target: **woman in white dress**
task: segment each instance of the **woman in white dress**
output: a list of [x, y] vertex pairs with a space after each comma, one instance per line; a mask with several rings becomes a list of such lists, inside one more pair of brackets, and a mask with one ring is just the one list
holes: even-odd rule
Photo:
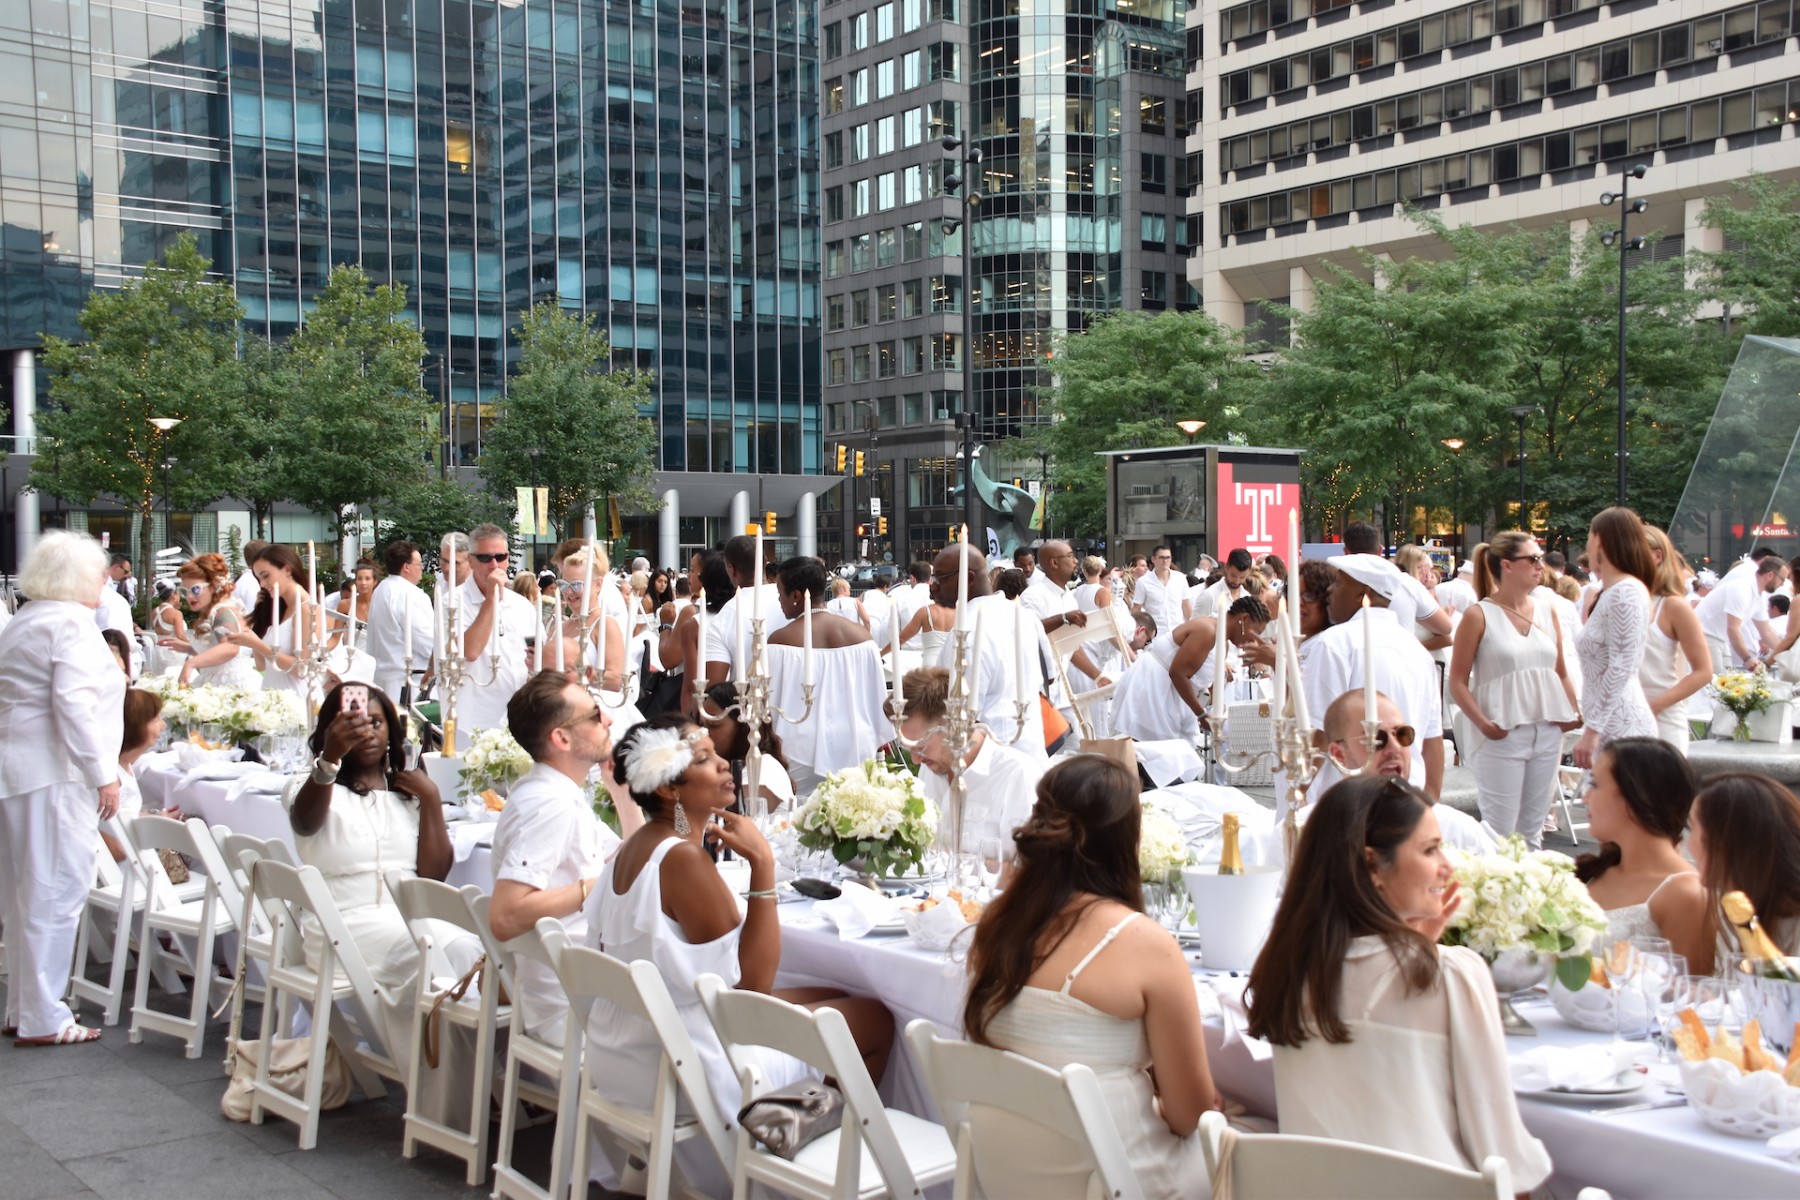
[[167, 582], [158, 581], [155, 587], [155, 596], [150, 625], [152, 644], [145, 667], [146, 676], [156, 677], [176, 675], [188, 652], [188, 630], [176, 589]]
[[1608, 917], [1607, 946], [1639, 936], [1663, 937], [1695, 967], [1711, 959], [1712, 938], [1700, 876], [1680, 851], [1696, 788], [1696, 778], [1683, 754], [1658, 738], [1623, 738], [1609, 744], [1596, 756], [1585, 801], [1589, 812], [1591, 835], [1601, 841], [1599, 852], [1578, 857], [1576, 874]]
[[[587, 919], [598, 949], [627, 963], [645, 959], [656, 966], [692, 1039], [721, 1116], [733, 1123], [742, 1101], [741, 1086], [698, 999], [695, 984], [701, 974], [716, 974], [730, 986], [774, 995], [809, 1008], [832, 1007], [842, 1012], [874, 1080], [880, 1082], [892, 1044], [893, 1019], [881, 1002], [825, 989], [773, 989], [781, 954], [772, 850], [751, 819], [730, 810], [736, 796], [729, 763], [715, 750], [709, 733], [677, 714], [662, 714], [644, 722], [616, 741], [612, 768], [646, 818], [606, 865], [586, 904]], [[651, 1108], [662, 1048], [646, 1024], [602, 1001], [594, 1006], [588, 1024], [588, 1052], [609, 1066], [593, 1082], [610, 1099], [638, 1109]], [[675, 1148], [676, 1161], [686, 1181], [703, 1195], [728, 1193], [729, 1184], [706, 1139], [693, 1139]], [[707, 847], [707, 835], [751, 866], [744, 908], [715, 867]], [[762, 1050], [756, 1052], [770, 1086], [784, 1086], [810, 1074], [804, 1063]]]
[[[1180, 739], [1195, 742], [1205, 721], [1208, 692], [1213, 679], [1217, 626], [1215, 618], [1201, 617], [1184, 622], [1172, 631], [1159, 634], [1118, 678], [1112, 700], [1111, 722], [1115, 733], [1143, 741]], [[1225, 616], [1227, 642], [1236, 646], [1261, 636], [1271, 618], [1263, 603], [1247, 595], [1232, 603]]]
[[1477, 952], [1436, 944], [1459, 901], [1430, 797], [1404, 780], [1374, 776], [1341, 781], [1317, 804], [1303, 830], [1290, 875], [1308, 885], [1285, 889], [1264, 948], [1251, 972], [1248, 995], [1249, 1031], [1273, 1044], [1277, 1104], [1283, 1133], [1333, 1138], [1404, 1152], [1465, 1170], [1477, 1170], [1488, 1155], [1503, 1156], [1511, 1167], [1514, 1192], [1529, 1193], [1551, 1174], [1547, 1150], [1523, 1126], [1510, 1083], [1507, 1049], [1491, 974]]
[[1711, 655], [1698, 615], [1686, 600], [1691, 571], [1665, 531], [1651, 525], [1645, 528], [1655, 566], [1650, 627], [1646, 635], [1644, 655], [1639, 678], [1657, 723], [1657, 735], [1683, 753], [1690, 739], [1688, 700], [1709, 684], [1712, 677]]
[[1635, 512], [1623, 507], [1609, 507], [1592, 518], [1588, 543], [1589, 560], [1603, 588], [1575, 638], [1583, 679], [1580, 697], [1586, 727], [1572, 754], [1576, 767], [1590, 768], [1596, 751], [1609, 742], [1621, 737], [1655, 737], [1658, 727], [1640, 678], [1652, 614], [1649, 588], [1655, 584], [1655, 565], [1643, 524]]
[[899, 636], [903, 646], [916, 636], [919, 640], [919, 662], [936, 663], [941, 655], [942, 649], [954, 627], [954, 609], [930, 600], [915, 611]]
[[[816, 558], [795, 557], [780, 564], [779, 601], [788, 623], [768, 638], [767, 657], [776, 732], [781, 737], [797, 794], [805, 797], [832, 772], [854, 767], [873, 757], [894, 730], [884, 711], [887, 691], [884, 660], [868, 627], [825, 609], [826, 570]], [[812, 712], [806, 715], [805, 684], [809, 677], [814, 683]], [[809, 666], [804, 642], [810, 626], [813, 649]]]
[[1466, 755], [1475, 765], [1480, 816], [1503, 837], [1518, 831], [1533, 847], [1540, 846], [1564, 733], [1580, 724], [1570, 676], [1563, 656], [1561, 623], [1538, 586], [1544, 560], [1536, 540], [1528, 533], [1509, 530], [1475, 549], [1477, 604], [1466, 610], [1457, 624], [1449, 678], [1450, 693], [1472, 733]]
[[185, 629], [185, 636], [159, 637], [158, 647], [188, 655], [178, 671], [181, 684], [195, 683], [252, 691], [262, 688], [253, 653], [237, 639], [250, 627], [244, 613], [236, 605], [231, 574], [222, 556], [210, 553], [190, 559], [177, 570], [180, 598], [194, 618]]
[[304, 569], [298, 554], [285, 545], [267, 544], [257, 552], [250, 565], [260, 587], [257, 604], [249, 619], [249, 629], [233, 636], [236, 643], [254, 650], [256, 665], [263, 672], [262, 689], [304, 693], [307, 685], [300, 667], [301, 651], [318, 644], [322, 627], [314, 604], [299, 581]]
[[1787, 956], [1800, 955], [1800, 799], [1775, 779], [1756, 773], [1736, 773], [1711, 777], [1696, 795], [1689, 819], [1688, 850], [1705, 886], [1707, 915], [1716, 934], [1709, 938], [1716, 951], [1711, 960], [1689, 959], [1690, 971], [1703, 974], [1718, 967], [1731, 976], [1739, 954], [1734, 934], [1719, 919], [1719, 899], [1726, 891], [1739, 890], [1748, 896], [1764, 929]]
[[[629, 609], [608, 576], [606, 555], [594, 548], [585, 546], [564, 558], [560, 571], [571, 612], [564, 629], [566, 665], [572, 669], [585, 637], [587, 647], [587, 665], [591, 676], [598, 681], [616, 736], [642, 718], [635, 707], [639, 680], [630, 667], [625, 627], [632, 619]], [[591, 576], [596, 595], [584, 606], [582, 596]], [[546, 649], [545, 666], [555, 667], [554, 646]]]
[[[1082, 755], [1056, 765], [1042, 777], [1030, 818], [1013, 833], [1019, 863], [1006, 888], [981, 916], [969, 953], [965, 1031], [970, 1040], [1023, 1055], [1057, 1070], [1077, 1062], [1093, 1068], [1131, 1166], [1148, 1200], [1206, 1195], [1205, 1161], [1195, 1132], [1202, 1112], [1217, 1107], [1190, 970], [1174, 937], [1143, 915], [1138, 850], [1141, 809], [1137, 779], [1111, 759]], [[1010, 1195], [1064, 1194], [1090, 1170], [1084, 1159], [1003, 1112], [975, 1110], [976, 1173], [991, 1196], [1001, 1180]]]

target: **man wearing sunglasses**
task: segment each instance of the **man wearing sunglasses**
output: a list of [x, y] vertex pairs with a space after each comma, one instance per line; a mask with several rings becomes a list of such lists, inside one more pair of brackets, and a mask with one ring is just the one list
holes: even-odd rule
[[459, 576], [460, 628], [467, 667], [463, 683], [457, 692], [459, 725], [470, 731], [501, 727], [507, 722], [507, 703], [527, 679], [531, 660], [525, 639], [535, 637], [537, 616], [532, 602], [508, 587], [509, 537], [501, 527], [485, 523], [471, 531], [466, 580]]
[[[1361, 771], [1371, 760], [1364, 723], [1364, 695], [1359, 688], [1337, 698], [1328, 709], [1323, 722], [1327, 757], [1308, 795], [1315, 802], [1348, 773]], [[1377, 693], [1378, 726], [1372, 770], [1374, 774], [1406, 779], [1411, 774], [1416, 733], [1414, 726], [1406, 723], [1398, 706], [1385, 694]], [[1492, 853], [1498, 843], [1478, 819], [1440, 802], [1435, 810], [1444, 840], [1459, 849], [1476, 854]]]

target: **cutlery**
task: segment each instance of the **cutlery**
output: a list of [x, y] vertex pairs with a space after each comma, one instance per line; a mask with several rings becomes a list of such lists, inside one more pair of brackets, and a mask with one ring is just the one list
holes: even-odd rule
[[1650, 1110], [1685, 1106], [1688, 1102], [1685, 1096], [1656, 1100], [1616, 1108], [1606, 1107], [1590, 1109], [1588, 1114], [1604, 1117], [1610, 1117]]

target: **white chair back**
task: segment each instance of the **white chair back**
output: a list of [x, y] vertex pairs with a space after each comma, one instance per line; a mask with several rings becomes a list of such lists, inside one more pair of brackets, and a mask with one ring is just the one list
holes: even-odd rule
[[1230, 1191], [1222, 1200], [1286, 1200], [1298, 1196], [1330, 1196], [1337, 1200], [1507, 1200], [1514, 1195], [1509, 1166], [1501, 1156], [1488, 1156], [1479, 1171], [1464, 1170], [1403, 1153], [1356, 1143], [1309, 1136], [1241, 1133], [1231, 1130], [1222, 1113], [1209, 1112], [1202, 1115], [1201, 1136], [1209, 1174], [1216, 1182], [1223, 1170], [1230, 1173]]
[[[213, 960], [216, 938], [234, 931], [242, 908], [241, 895], [212, 837], [199, 817], [182, 822], [157, 814], [136, 816], [129, 828], [131, 840], [149, 858], [161, 851], [175, 851], [201, 864], [203, 889], [197, 901], [184, 901], [171, 893], [162, 895], [155, 887], [141, 910], [139, 938], [140, 962], [128, 1039], [136, 1045], [147, 1030], [183, 1038], [188, 1059], [200, 1057], [213, 992], [229, 993], [232, 981], [214, 970]], [[188, 1015], [182, 1018], [149, 1007], [148, 981], [166, 959], [191, 976], [193, 983]], [[167, 950], [161, 938], [168, 936]]]
[[[1045, 1136], [1074, 1147], [1088, 1160], [1088, 1174], [1072, 1178], [1067, 1194], [1038, 1194], [1037, 1200], [1085, 1200], [1094, 1195], [1116, 1200], [1142, 1200], [1143, 1195], [1092, 1069], [1077, 1063], [1058, 1071], [1013, 1053], [941, 1036], [931, 1021], [921, 1018], [910, 1022], [905, 1032], [933, 1096], [953, 1133], [957, 1149], [955, 1200], [1008, 1195], [1008, 1182], [1004, 1178], [980, 1180], [982, 1145], [969, 1117], [970, 1106], [993, 1108], [1018, 1116], [1043, 1129]], [[1030, 1150], [1018, 1147], [1015, 1126], [1007, 1150], [1015, 1161]]]

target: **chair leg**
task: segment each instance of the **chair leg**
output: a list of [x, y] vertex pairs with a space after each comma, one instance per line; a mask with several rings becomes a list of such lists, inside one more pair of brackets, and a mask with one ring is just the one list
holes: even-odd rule
[[[102, 1021], [106, 1026], [116, 1026], [120, 1020], [125, 988], [125, 976], [130, 956], [131, 913], [124, 906], [115, 916], [112, 956], [108, 987], [108, 995]], [[77, 959], [78, 967], [85, 961], [78, 955]]]
[[[267, 1083], [268, 1049], [273, 1043], [275, 1032], [275, 1005], [265, 1003], [260, 1014], [259, 1035], [262, 1051], [255, 1075], [251, 1098], [250, 1124], [263, 1125], [265, 1110], [262, 1102], [263, 1090]], [[238, 1002], [241, 1008], [242, 1000], [241, 993]]]
[[215, 937], [214, 929], [209, 924], [200, 934], [197, 940], [185, 1057], [195, 1060], [201, 1056], [206, 1028], [211, 1007], [213, 971], [212, 953]]
[[142, 912], [139, 942], [139, 968], [135, 985], [132, 1022], [128, 1034], [130, 1044], [141, 1044], [143, 1036], [141, 1015], [148, 1010], [148, 992], [150, 979], [158, 962], [162, 961], [163, 953], [152, 925], [152, 908], [147, 902]]
[[[585, 1191], [586, 1182], [589, 1178], [589, 1154], [591, 1142], [589, 1123], [584, 1105], [578, 1101], [571, 1112], [558, 1112], [557, 1138], [562, 1137], [566, 1127], [573, 1141], [570, 1180], [581, 1181], [578, 1188], [571, 1185], [571, 1191]], [[553, 1190], [552, 1195], [553, 1200], [560, 1200], [562, 1193]]]
[[471, 1088], [470, 1115], [471, 1156], [469, 1160], [467, 1182], [472, 1187], [485, 1183], [490, 1164], [489, 1152], [491, 1131], [487, 1107], [490, 1102], [492, 1087], [494, 1049], [496, 1038], [495, 1012], [491, 1001], [484, 995], [482, 1021], [478, 1030], [475, 1053], [475, 1075]]

